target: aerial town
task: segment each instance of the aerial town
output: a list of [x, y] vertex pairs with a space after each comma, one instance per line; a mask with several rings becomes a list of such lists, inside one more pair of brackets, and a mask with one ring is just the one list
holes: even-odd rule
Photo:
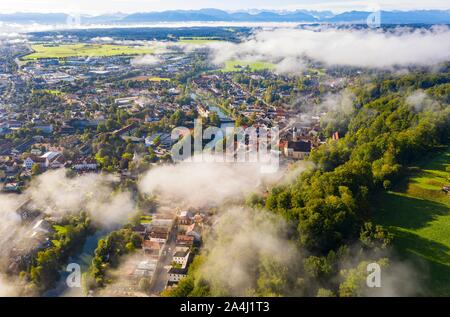
[[[21, 285], [21, 296], [145, 296], [262, 295], [346, 295], [345, 282], [336, 283], [324, 266], [337, 270], [338, 264], [327, 264], [341, 256], [353, 257], [346, 247], [355, 241], [362, 241], [362, 249], [387, 247], [392, 237], [383, 227], [371, 225], [370, 192], [391, 196], [395, 181], [414, 172], [412, 152], [425, 153], [437, 148], [441, 151], [448, 139], [445, 128], [436, 128], [423, 137], [422, 131], [402, 134], [398, 132], [422, 120], [445, 120], [448, 108], [448, 63], [438, 75], [430, 75], [419, 66], [416, 77], [395, 77], [389, 69], [373, 69], [357, 66], [335, 65], [307, 58], [295, 66], [303, 69], [300, 73], [285, 70], [282, 63], [231, 59], [218, 64], [211, 55], [217, 45], [237, 45], [254, 31], [246, 27], [212, 28], [155, 30], [144, 39], [136, 30], [111, 31], [111, 37], [102, 37], [102, 29], [85, 32], [81, 30], [33, 32], [17, 41], [0, 41], [0, 190], [6, 206], [10, 201], [20, 226], [9, 234], [11, 241], [0, 264], [1, 271]], [[228, 128], [255, 128], [259, 136], [262, 129], [278, 128], [278, 141], [269, 148], [279, 159], [280, 170], [285, 172], [311, 165], [313, 170], [298, 178], [293, 188], [280, 181], [280, 186], [268, 187], [244, 205], [274, 211], [295, 224], [284, 231], [312, 256], [298, 272], [307, 276], [295, 280], [289, 289], [277, 288], [262, 278], [251, 284], [254, 292], [215, 291], [214, 280], [207, 283], [196, 275], [211, 250], [205, 250], [205, 239], [221, 234], [214, 231], [221, 205], [210, 203], [199, 205], [177, 199], [176, 188], [171, 200], [158, 196], [158, 190], [142, 192], [142, 177], [148, 171], [177, 166], [173, 149], [187, 135], [194, 135], [196, 122], [202, 122], [203, 128], [216, 127], [224, 131]], [[433, 106], [443, 113], [431, 119], [415, 110], [399, 110], [390, 116], [382, 112], [397, 111], [393, 104], [407, 105], [397, 94], [411, 94], [414, 90], [407, 85], [424, 90], [438, 100]], [[433, 190], [434, 199], [445, 205], [448, 198], [448, 168], [423, 190]], [[66, 283], [71, 271], [64, 268], [71, 263], [80, 263], [82, 276], [81, 284], [73, 289]], [[55, 198], [51, 195], [66, 186], [79, 195]], [[233, 148], [251, 149], [250, 140], [233, 140]], [[124, 221], [115, 221], [115, 211], [133, 209]], [[91, 213], [91, 209], [103, 210], [106, 203], [108, 211], [101, 220]], [[126, 192], [133, 204], [132, 208], [117, 200]], [[310, 288], [313, 278], [334, 281]], [[409, 137], [418, 137], [403, 148], [396, 150]], [[434, 121], [419, 127], [446, 126]], [[186, 131], [175, 137], [173, 131], [180, 126]], [[75, 209], [68, 213], [59, 212], [63, 205]], [[263, 274], [265, 261], [260, 261], [258, 274]], [[211, 139], [202, 140], [201, 146], [206, 148]], [[65, 178], [60, 184], [56, 176]]]
[[[319, 93], [339, 91], [348, 81], [348, 77], [332, 75], [313, 69], [302, 79], [275, 74], [265, 69], [252, 69], [247, 65], [236, 65], [230, 70], [216, 70], [200, 60], [207, 58], [203, 47], [187, 52], [173, 43], [173, 47], [158, 54], [158, 63], [140, 63], [135, 53], [105, 56], [32, 57], [36, 50], [74, 45], [99, 45], [89, 43], [71, 44], [77, 40], [72, 39], [55, 44], [53, 39], [46, 42], [6, 45], [2, 47], [0, 125], [1, 140], [0, 177], [3, 192], [20, 194], [28, 185], [32, 178], [53, 169], [66, 169], [72, 175], [109, 172], [119, 174], [122, 182], [137, 177], [138, 172], [153, 165], [166, 164], [171, 161], [171, 149], [176, 141], [171, 138], [171, 130], [178, 126], [193, 127], [194, 120], [201, 119], [207, 125], [220, 127], [237, 126], [266, 128], [278, 125], [281, 131], [279, 150], [285, 164], [304, 159], [315, 148], [326, 140], [320, 126], [320, 117], [327, 113], [302, 114], [289, 108], [301, 91], [302, 103], [318, 103]], [[208, 210], [171, 210], [155, 214], [151, 207], [141, 214], [141, 220], [129, 228], [140, 238], [139, 249], [140, 256], [127, 265], [124, 275], [128, 277], [107, 290], [113, 295], [131, 295], [143, 288], [141, 280], [148, 282], [147, 292], [156, 294], [177, 284], [187, 273], [189, 266], [202, 244], [202, 234], [210, 224]], [[38, 211], [31, 212], [25, 202], [19, 209], [22, 219], [33, 223], [33, 238], [39, 241], [33, 252], [48, 248], [58, 220], [45, 217]], [[18, 271], [32, 258], [32, 251], [22, 255], [19, 250], [13, 250], [18, 254], [10, 259], [9, 269]]]
[[[52, 57], [52, 49], [74, 45], [95, 46], [99, 43], [82, 43], [71, 37], [65, 41], [40, 38], [37, 43], [6, 45], [2, 47], [0, 125], [0, 177], [3, 192], [20, 194], [34, 177], [55, 169], [66, 169], [71, 176], [92, 173], [114, 173], [120, 176], [121, 182], [135, 179], [139, 172], [152, 166], [171, 162], [171, 148], [178, 141], [171, 138], [171, 130], [178, 126], [193, 128], [194, 120], [201, 119], [205, 125], [218, 127], [237, 126], [265, 128], [278, 126], [281, 131], [279, 150], [283, 165], [307, 158], [312, 149], [326, 141], [319, 119], [327, 112], [301, 113], [292, 109], [293, 98], [298, 103], [308, 105], [320, 103], [320, 94], [337, 92], [351, 81], [352, 77], [340, 75], [338, 71], [327, 73], [323, 70], [311, 68], [302, 79], [273, 73], [266, 69], [252, 69], [253, 65], [235, 65], [229, 70], [217, 69], [205, 63], [207, 51], [201, 46], [192, 50], [186, 50], [175, 41], [164, 43], [169, 48], [158, 54], [158, 63], [139, 62], [139, 53], [134, 52], [108, 56], [79, 56]], [[107, 291], [114, 295], [133, 294], [139, 291], [140, 280], [146, 280], [148, 292], [156, 294], [177, 284], [187, 273], [189, 266], [202, 244], [202, 233], [210, 226], [209, 210], [170, 210], [164, 213], [148, 208], [130, 229], [140, 240], [139, 247], [141, 256], [127, 266], [126, 279]], [[33, 252], [20, 253], [18, 248], [8, 267], [17, 273], [31, 261], [33, 254], [52, 245], [49, 237], [54, 235], [58, 220], [45, 217], [38, 211], [30, 212], [26, 202], [19, 209], [22, 219], [33, 223], [33, 238], [39, 242]], [[50, 56], [34, 56], [35, 52], [49, 47]], [[155, 49], [136, 45], [136, 50], [147, 54]], [[333, 138], [339, 138], [339, 131], [333, 131]], [[115, 45], [124, 50], [131, 48]]]

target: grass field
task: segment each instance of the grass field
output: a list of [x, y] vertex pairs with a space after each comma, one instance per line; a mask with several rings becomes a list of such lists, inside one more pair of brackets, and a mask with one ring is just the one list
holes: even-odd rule
[[156, 77], [151, 77], [147, 80], [155, 82], [170, 81], [170, 78]]
[[394, 235], [394, 245], [399, 252], [418, 267], [423, 279], [424, 293], [439, 296], [450, 296], [450, 196], [442, 191], [442, 186], [449, 183], [450, 172], [446, 170], [450, 163], [450, 149], [447, 150], [424, 164], [410, 177], [395, 190], [384, 194], [380, 197], [376, 217], [377, 222], [386, 226]]
[[141, 217], [141, 224], [148, 224], [152, 222], [152, 216], [150, 215], [144, 215], [142, 216]]
[[65, 95], [65, 93], [58, 90], [53, 90], [45, 89], [43, 90], [39, 90], [45, 93], [51, 94], [57, 96], [61, 96]]
[[154, 48], [141, 46], [132, 46], [104, 44], [84, 44], [80, 43], [78, 44], [50, 45], [36, 44], [38, 45], [32, 45], [33, 53], [24, 57], [23, 60], [31, 60], [49, 58], [85, 57], [91, 56], [94, 57], [104, 57], [122, 55], [134, 55], [149, 54], [154, 52]]
[[269, 70], [274, 68], [274, 64], [269, 63], [265, 62], [261, 62], [257, 61], [255, 62], [236, 60], [230, 60], [225, 63], [225, 67], [221, 69], [221, 71], [226, 72], [232, 72], [241, 71], [247, 67], [251, 70], [249, 71], [254, 71]]

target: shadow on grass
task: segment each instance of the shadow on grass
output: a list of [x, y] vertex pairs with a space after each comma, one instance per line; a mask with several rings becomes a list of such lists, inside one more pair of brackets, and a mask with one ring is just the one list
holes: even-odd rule
[[398, 252], [408, 260], [412, 262], [417, 269], [420, 277], [418, 283], [423, 289], [417, 290], [420, 295], [440, 296], [450, 296], [450, 248], [444, 245], [428, 239], [423, 238], [413, 233], [404, 231], [397, 228], [391, 228], [391, 232], [395, 234], [395, 245]]
[[375, 214], [376, 221], [383, 225], [398, 227], [412, 230], [421, 228], [425, 226], [430, 222], [436, 219], [437, 217], [450, 214], [450, 208], [443, 204], [437, 202], [391, 193], [383, 193], [379, 197]]

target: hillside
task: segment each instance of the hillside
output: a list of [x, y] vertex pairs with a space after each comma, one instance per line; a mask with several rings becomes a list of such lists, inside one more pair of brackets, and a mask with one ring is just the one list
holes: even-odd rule
[[450, 173], [448, 169], [450, 165], [450, 148], [422, 164], [419, 168], [414, 170], [409, 177], [394, 190], [381, 195], [376, 216], [377, 222], [387, 227], [394, 235], [394, 245], [406, 258], [416, 263], [421, 269], [424, 276], [429, 276], [423, 281], [425, 286], [424, 292], [439, 296], [450, 296], [450, 196], [442, 191], [442, 186], [450, 184]]

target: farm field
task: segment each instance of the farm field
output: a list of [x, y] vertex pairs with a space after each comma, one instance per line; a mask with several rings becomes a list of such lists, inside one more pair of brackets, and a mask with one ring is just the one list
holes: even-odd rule
[[89, 56], [96, 57], [108, 56], [127, 55], [133, 55], [150, 54], [154, 52], [154, 48], [141, 46], [130, 46], [106, 44], [86, 44], [81, 43], [77, 44], [52, 45], [52, 46], [41, 44], [32, 45], [33, 53], [22, 58], [25, 60], [31, 60], [49, 58], [56, 58], [79, 57]]
[[424, 293], [439, 296], [450, 296], [450, 195], [442, 191], [442, 187], [449, 184], [450, 173], [447, 169], [450, 164], [450, 150], [448, 149], [419, 168], [409, 179], [398, 188], [382, 195], [379, 200], [376, 218], [377, 222], [386, 226], [394, 235], [394, 245], [401, 255], [416, 264], [419, 270]]
[[232, 72], [241, 71], [242, 69], [247, 67], [252, 71], [271, 70], [274, 66], [274, 64], [265, 62], [257, 62], [259, 61], [254, 62], [237, 60], [230, 60], [225, 63], [225, 67], [220, 70], [223, 72]]

